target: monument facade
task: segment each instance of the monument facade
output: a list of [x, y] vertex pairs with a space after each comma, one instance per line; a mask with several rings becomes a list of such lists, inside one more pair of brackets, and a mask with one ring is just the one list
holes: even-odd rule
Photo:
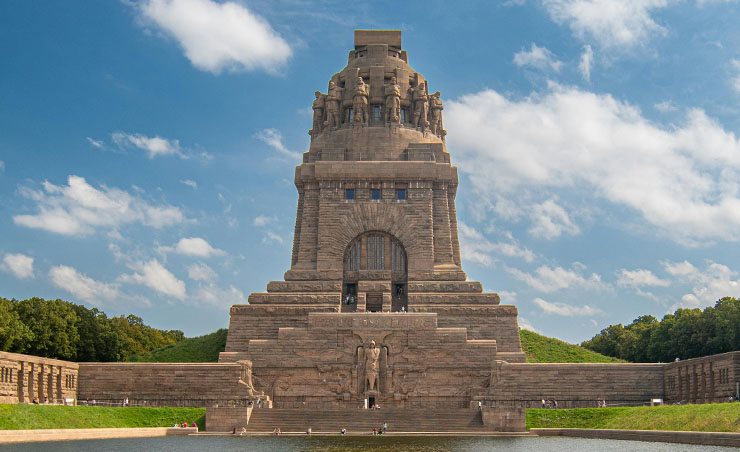
[[329, 79], [326, 93], [315, 92], [311, 146], [294, 172], [298, 198], [291, 266], [283, 281], [269, 282], [266, 292], [250, 294], [248, 305], [232, 306], [228, 342], [219, 362], [251, 361], [255, 389], [270, 397], [275, 408], [344, 408], [370, 404], [409, 408], [466, 407], [489, 386], [490, 368], [497, 359], [519, 364], [526, 361], [519, 339], [516, 307], [501, 304], [498, 294], [483, 292], [480, 282], [469, 281], [461, 267], [455, 203], [458, 177], [446, 148], [439, 91], [429, 95], [429, 82], [409, 65], [407, 52], [401, 47], [401, 31], [357, 31], [347, 66]]

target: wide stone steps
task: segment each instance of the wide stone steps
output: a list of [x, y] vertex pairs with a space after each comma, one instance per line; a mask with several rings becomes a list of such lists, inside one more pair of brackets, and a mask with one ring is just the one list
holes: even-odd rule
[[480, 412], [472, 409], [452, 409], [448, 410], [432, 409], [395, 409], [363, 410], [358, 409], [328, 410], [291, 409], [280, 408], [269, 409], [253, 409], [247, 430], [254, 433], [272, 432], [278, 426], [282, 432], [305, 432], [309, 426], [313, 432], [328, 432], [335, 433], [344, 427], [349, 433], [371, 432], [373, 428], [380, 428], [385, 421], [388, 425], [388, 432], [488, 432], [492, 430], [483, 425]]

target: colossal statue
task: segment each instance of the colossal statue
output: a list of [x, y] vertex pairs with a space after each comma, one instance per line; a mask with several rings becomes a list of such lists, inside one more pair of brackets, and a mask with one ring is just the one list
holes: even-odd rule
[[443, 137], [445, 133], [442, 126], [442, 116], [443, 104], [440, 98], [440, 91], [438, 91], [433, 94], [429, 96], [429, 101], [431, 113], [430, 128], [432, 133], [437, 135]]
[[338, 87], [333, 81], [329, 81], [328, 92], [325, 99], [325, 105], [327, 120], [323, 123], [327, 127], [340, 127], [340, 106], [343, 88]]
[[377, 383], [379, 371], [379, 363], [380, 349], [376, 347], [375, 341], [371, 339], [368, 350], [366, 350], [365, 363], [365, 370], [367, 387], [367, 391], [378, 390], [378, 385]]
[[401, 107], [400, 94], [400, 87], [397, 83], [397, 77], [392, 77], [389, 85], [385, 86], [384, 90], [385, 98], [385, 123], [393, 123], [397, 124], [400, 123], [400, 111]]
[[356, 83], [354, 91], [353, 102], [353, 121], [357, 123], [367, 124], [368, 120], [368, 100], [369, 90], [362, 77], [358, 76], [356, 79]]
[[426, 88], [426, 82], [424, 83], [418, 83], [412, 90], [412, 96], [414, 104], [414, 126], [421, 129], [423, 131], [429, 127], [428, 116], [428, 96]]
[[324, 120], [325, 100], [325, 95], [319, 91], [315, 91], [315, 96], [316, 98], [313, 102], [312, 108], [313, 110], [313, 127], [310, 133], [313, 136], [317, 136], [321, 132]]

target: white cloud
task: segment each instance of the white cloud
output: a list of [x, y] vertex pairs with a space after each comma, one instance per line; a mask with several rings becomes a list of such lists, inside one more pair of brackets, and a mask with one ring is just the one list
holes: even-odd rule
[[517, 301], [517, 293], [512, 291], [507, 291], [503, 290], [497, 292], [499, 295], [501, 299], [502, 303], [509, 304], [515, 304]]
[[267, 244], [272, 243], [277, 243], [281, 244], [285, 243], [283, 237], [273, 231], [269, 230], [267, 230], [266, 232], [265, 230], [265, 235], [262, 240], [263, 243]]
[[256, 217], [253, 221], [253, 225], [257, 227], [263, 227], [271, 223], [274, 223], [278, 221], [277, 217], [270, 217], [261, 215]]
[[158, 136], [152, 137], [148, 137], [142, 134], [129, 134], [121, 132], [114, 132], [111, 136], [114, 143], [123, 149], [132, 146], [141, 150], [145, 151], [150, 159], [160, 156], [175, 155], [181, 158], [188, 158], [181, 150], [179, 140], [169, 140]]
[[645, 43], [653, 35], [666, 35], [666, 29], [656, 23], [651, 16], [651, 11], [667, 7], [674, 0], [541, 0], [544, 6], [554, 21], [561, 24], [567, 24], [575, 35], [583, 40], [593, 39], [605, 48], [629, 47]]
[[90, 137], [86, 137], [86, 138], [91, 145], [96, 148], [100, 149], [104, 149], [105, 147], [104, 143], [102, 141], [96, 140]]
[[219, 256], [227, 254], [223, 250], [212, 247], [205, 239], [198, 237], [191, 237], [187, 238], [181, 238], [174, 247], [159, 247], [157, 251], [164, 252], [176, 251], [179, 254], [191, 256], [203, 257], [207, 258], [213, 256]]
[[549, 199], [542, 203], [533, 205], [532, 208], [531, 218], [533, 225], [528, 231], [532, 236], [548, 239], [556, 238], [564, 233], [570, 235], [576, 235], [580, 233], [580, 228], [574, 223], [573, 223], [565, 209], [556, 203], [555, 199]]
[[79, 272], [74, 268], [63, 265], [59, 265], [51, 268], [49, 272], [49, 277], [53, 285], [70, 293], [76, 298], [91, 305], [101, 307], [99, 306], [127, 303], [134, 303], [142, 305], [150, 305], [149, 301], [141, 297], [128, 295], [121, 292], [118, 283], [107, 283], [95, 280]]
[[580, 287], [595, 290], [604, 290], [610, 287], [601, 281], [601, 277], [597, 274], [593, 272], [589, 277], [582, 274], [586, 267], [579, 263], [575, 263], [570, 270], [560, 267], [556, 267], [542, 266], [536, 269], [534, 274], [527, 273], [514, 268], [507, 268], [506, 271], [515, 278], [525, 283], [529, 286], [541, 292], [552, 292], [573, 287]]
[[738, 272], [733, 270], [726, 266], [712, 261], [707, 261], [706, 268], [702, 271], [687, 261], [677, 263], [665, 262], [663, 264], [667, 272], [675, 276], [679, 282], [688, 283], [692, 286], [691, 293], [684, 294], [681, 298], [681, 302], [674, 304], [668, 311], [671, 312], [680, 307], [691, 308], [703, 308], [714, 304], [719, 299], [727, 296], [740, 297], [740, 280]]
[[274, 73], [291, 57], [292, 51], [289, 45], [270, 25], [267, 21], [240, 4], [233, 2], [220, 3], [208, 0], [145, 0], [137, 5], [143, 17], [177, 40], [183, 49], [186, 56], [196, 68], [218, 74], [225, 70], [263, 70]]
[[0, 161], [0, 172], [3, 172], [5, 168], [5, 162], [1, 160]]
[[544, 313], [570, 317], [575, 316], [587, 316], [601, 313], [600, 309], [593, 308], [588, 305], [576, 306], [558, 302], [549, 302], [540, 298], [535, 298], [533, 301], [536, 305], [542, 309]]
[[651, 286], [666, 287], [670, 286], [670, 281], [661, 279], [655, 275], [650, 270], [642, 269], [633, 270], [621, 269], [618, 278], [617, 285], [624, 287], [628, 287], [637, 288], [647, 286]]
[[655, 104], [654, 103], [654, 108], [659, 111], [664, 113], [669, 112], [674, 112], [678, 110], [678, 108], [669, 100], [665, 100], [665, 101]]
[[732, 87], [736, 92], [740, 93], [740, 60], [734, 58], [731, 62], [732, 69], [735, 71], [731, 79], [731, 83]]
[[294, 160], [301, 160], [301, 154], [290, 150], [286, 148], [282, 141], [283, 139], [282, 134], [277, 129], [269, 128], [257, 132], [254, 136], [268, 145], [278, 152]]
[[527, 262], [533, 262], [535, 255], [531, 250], [520, 247], [518, 243], [511, 237], [510, 243], [502, 242], [494, 243], [490, 241], [474, 228], [462, 222], [458, 222], [458, 227], [461, 255], [462, 259], [478, 263], [485, 266], [489, 266], [495, 262], [501, 254], [502, 256], [522, 258]]
[[214, 270], [209, 266], [203, 263], [197, 263], [189, 266], [188, 269], [188, 277], [193, 280], [198, 281], [212, 281], [216, 280], [218, 276]]
[[544, 47], [540, 47], [533, 43], [532, 43], [529, 52], [523, 49], [514, 55], [513, 61], [518, 67], [529, 66], [544, 70], [545, 69], [550, 68], [556, 72], [559, 72], [563, 63], [557, 59], [551, 51]]
[[13, 217], [15, 224], [26, 227], [42, 229], [64, 235], [83, 235], [92, 233], [98, 228], [106, 228], [115, 229], [125, 224], [139, 223], [159, 229], [179, 223], [185, 219], [179, 208], [167, 205], [155, 206], [141, 198], [119, 189], [103, 186], [99, 189], [92, 186], [82, 177], [69, 175], [67, 186], [58, 186], [46, 181], [42, 184], [44, 190], [20, 189], [21, 195], [35, 202], [38, 213], [17, 215]]
[[529, 320], [519, 315], [518, 319], [518, 323], [520, 328], [526, 330], [534, 332], [539, 334], [538, 330], [535, 329]]
[[554, 195], [564, 198], [570, 193], [578, 193], [582, 203], [593, 203], [605, 200], [628, 208], [666, 236], [688, 246], [717, 240], [740, 241], [740, 140], [699, 109], [688, 110], [683, 125], [662, 128], [642, 116], [640, 109], [606, 95], [551, 84], [545, 93], [533, 94], [521, 100], [511, 100], [490, 89], [447, 102], [445, 124], [456, 133], [447, 136], [448, 146], [456, 148], [458, 168], [469, 175], [479, 196], [494, 200], [501, 198], [520, 211], [530, 209]]
[[184, 282], [178, 279], [155, 259], [146, 262], [142, 261], [135, 262], [128, 265], [135, 273], [120, 276], [120, 280], [124, 282], [142, 284], [160, 293], [182, 300], [186, 298], [186, 287]]
[[196, 181], [192, 180], [181, 180], [180, 182], [196, 190], [197, 190], [198, 186]]
[[213, 306], [222, 307], [229, 307], [236, 304], [246, 304], [247, 300], [241, 291], [230, 285], [228, 289], [221, 289], [212, 284], [206, 286], [202, 286], [198, 288], [192, 301], [199, 304], [205, 303]]
[[591, 79], [591, 70], [593, 66], [593, 51], [591, 45], [585, 45], [583, 53], [582, 53], [579, 65], [579, 70], [586, 82], [590, 83]]
[[0, 268], [13, 274], [20, 279], [32, 278], [34, 275], [33, 266], [34, 258], [20, 253], [16, 254], [8, 253], [4, 255]]

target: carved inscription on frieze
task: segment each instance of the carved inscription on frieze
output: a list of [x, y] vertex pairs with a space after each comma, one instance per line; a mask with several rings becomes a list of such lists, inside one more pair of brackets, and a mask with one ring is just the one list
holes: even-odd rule
[[437, 326], [437, 313], [431, 313], [376, 314], [358, 313], [309, 313], [309, 329], [325, 329], [336, 330], [340, 329], [361, 330], [434, 330]]

